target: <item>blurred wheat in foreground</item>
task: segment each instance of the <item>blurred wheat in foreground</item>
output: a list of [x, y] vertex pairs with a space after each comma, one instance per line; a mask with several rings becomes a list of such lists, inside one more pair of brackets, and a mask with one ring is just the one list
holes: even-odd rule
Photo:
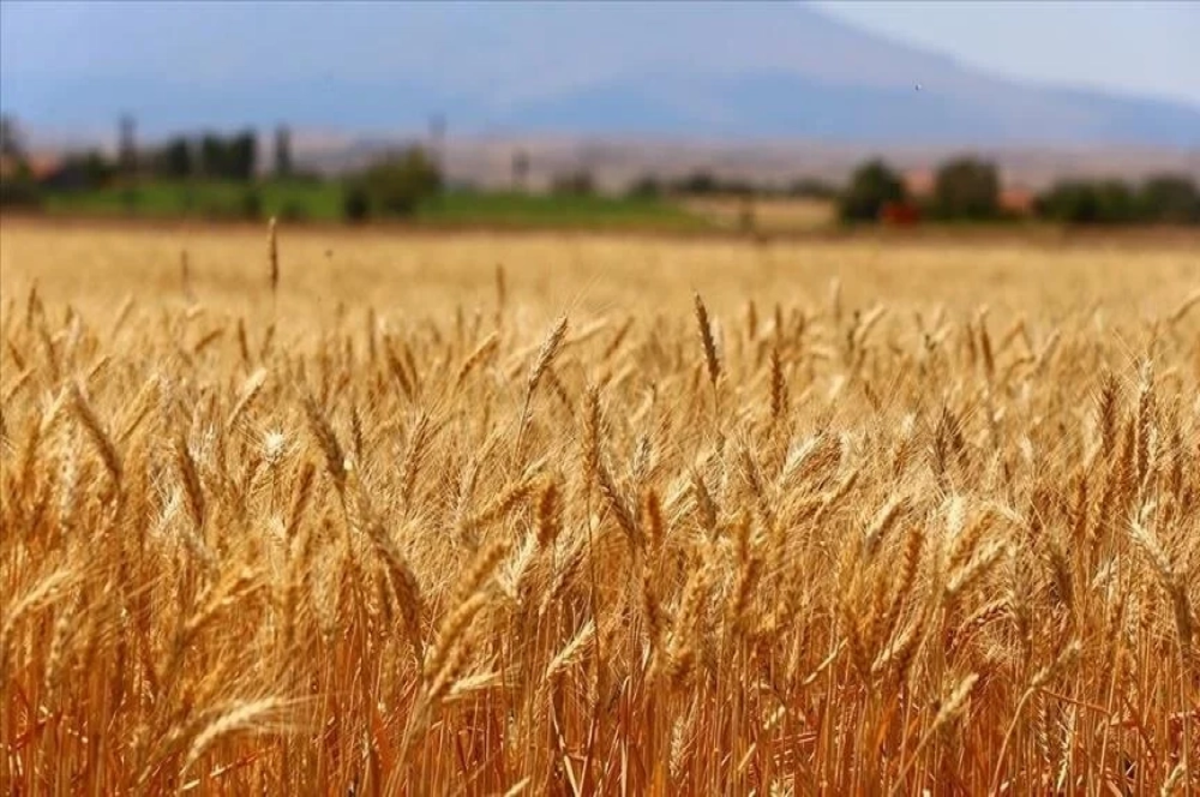
[[1149, 320], [1128, 315], [1101, 324], [1090, 311], [993, 318], [981, 287], [977, 312], [912, 312], [880, 303], [853, 309], [836, 289], [718, 313], [681, 278], [659, 314], [579, 311], [536, 325], [521, 313], [520, 281], [498, 270], [491, 307], [410, 315], [364, 305], [285, 337], [270, 309], [289, 281], [288, 241], [272, 242], [269, 271], [257, 243], [244, 260], [271, 298], [255, 315], [168, 300], [83, 312], [30, 291], [3, 297], [0, 553], [0, 782], [5, 793], [467, 793], [471, 794], [1182, 793], [1200, 790], [1200, 312], [1193, 297]]

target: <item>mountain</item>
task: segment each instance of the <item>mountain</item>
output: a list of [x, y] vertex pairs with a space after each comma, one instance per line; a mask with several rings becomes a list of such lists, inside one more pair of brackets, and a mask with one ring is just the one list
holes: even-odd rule
[[943, 57], [868, 34], [799, 3], [428, 3], [300, 4], [246, 3], [78, 5], [69, 13], [38, 17], [35, 36], [30, 8], [6, 3], [0, 41], [0, 106], [36, 129], [108, 130], [119, 111], [132, 111], [149, 134], [203, 126], [272, 125], [283, 119], [295, 126], [374, 132], [421, 129], [432, 113], [446, 114], [454, 132], [481, 135], [557, 133], [725, 138], [790, 138], [862, 143], [964, 146], [1015, 144], [1126, 144], [1183, 148], [1200, 147], [1200, 107], [1154, 99], [1022, 84], [981, 73]]

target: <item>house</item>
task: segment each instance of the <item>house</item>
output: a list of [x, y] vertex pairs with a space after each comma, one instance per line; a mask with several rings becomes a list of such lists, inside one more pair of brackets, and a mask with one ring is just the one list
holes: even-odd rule
[[53, 191], [73, 191], [84, 190], [97, 185], [97, 175], [105, 173], [103, 161], [97, 155], [88, 153], [63, 155], [40, 153], [32, 153], [22, 159], [6, 156], [0, 158], [0, 178], [11, 179], [20, 173], [23, 167], [28, 169], [28, 173], [37, 187]]
[[886, 225], [904, 227], [916, 225], [920, 220], [920, 210], [912, 201], [904, 202], [890, 202], [884, 205], [880, 214], [880, 221]]
[[999, 200], [1001, 210], [1007, 214], [1017, 216], [1030, 216], [1035, 212], [1036, 192], [1024, 186], [1015, 185], [1002, 188]]
[[79, 158], [70, 158], [58, 162], [40, 173], [34, 172], [39, 186], [54, 191], [74, 191], [86, 189], [93, 183], [87, 162]]
[[[24, 163], [28, 168], [33, 179], [40, 183], [52, 176], [62, 167], [63, 161], [59, 156], [42, 153], [33, 153], [24, 158]], [[20, 169], [22, 161], [10, 155], [2, 155], [0, 159], [0, 178], [7, 179], [16, 176]]]
[[934, 171], [927, 169], [910, 169], [901, 176], [907, 196], [914, 202], [921, 203], [931, 199], [935, 195], [936, 183], [936, 175]]

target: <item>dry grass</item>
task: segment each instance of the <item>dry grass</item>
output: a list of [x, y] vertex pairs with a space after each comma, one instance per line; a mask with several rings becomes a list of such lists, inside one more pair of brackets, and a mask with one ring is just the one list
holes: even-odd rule
[[[836, 206], [834, 202], [820, 199], [759, 197], [755, 199], [752, 206], [754, 229], [760, 233], [773, 234], [784, 234], [810, 231], [827, 227], [837, 222]], [[746, 208], [745, 201], [737, 198], [697, 198], [687, 200], [685, 206], [691, 211], [723, 227], [734, 228], [741, 226]]]
[[699, 793], [1182, 793], [1200, 786], [1200, 316], [1196, 256], [1183, 251], [846, 243], [772, 247], [534, 236], [410, 240], [282, 230], [264, 254], [262, 231], [205, 236], [6, 225], [0, 244], [0, 495], [0, 780], [13, 793]]

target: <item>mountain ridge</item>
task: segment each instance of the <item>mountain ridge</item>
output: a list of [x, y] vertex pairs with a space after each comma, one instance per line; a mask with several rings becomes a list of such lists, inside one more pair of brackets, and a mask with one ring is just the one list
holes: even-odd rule
[[[445, 114], [456, 133], [712, 136], [734, 139], [777, 137], [875, 143], [959, 145], [1038, 144], [1126, 144], [1186, 148], [1200, 145], [1200, 106], [1158, 99], [1021, 83], [966, 67], [950, 56], [901, 44], [855, 28], [805, 4], [691, 5], [569, 4], [531, 6], [514, 4], [437, 6], [377, 4], [344, 7], [291, 6], [292, 28], [277, 27], [273, 7], [227, 4], [170, 13], [160, 7], [144, 7], [128, 21], [127, 52], [66, 53], [38, 72], [36, 53], [21, 51], [3, 60], [0, 104], [36, 129], [101, 129], [123, 111], [134, 113], [149, 136], [202, 127], [265, 126], [284, 121], [297, 127], [333, 127], [359, 133], [421, 129], [433, 114]], [[88, 7], [77, 24], [101, 27], [112, 19]], [[206, 54], [217, 36], [223, 43], [219, 58]]]

